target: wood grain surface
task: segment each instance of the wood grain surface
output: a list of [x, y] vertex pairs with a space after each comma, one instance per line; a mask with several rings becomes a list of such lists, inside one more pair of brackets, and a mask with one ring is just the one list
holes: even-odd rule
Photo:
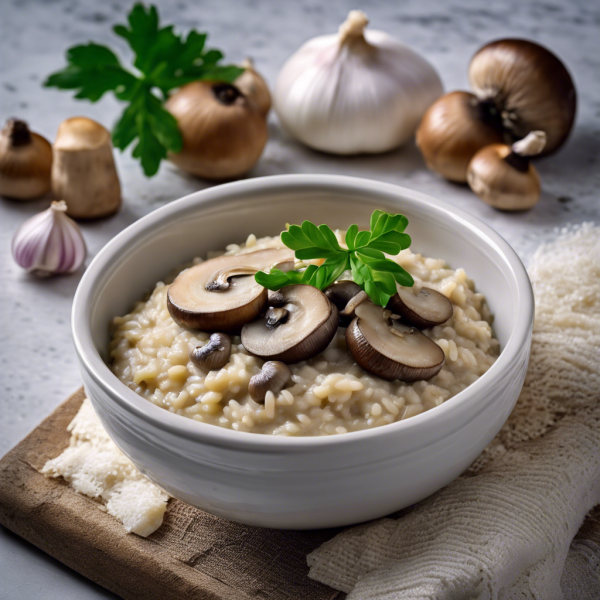
[[70, 436], [66, 428], [79, 409], [85, 395], [81, 389], [71, 397], [0, 461], [0, 523], [76, 571], [127, 600], [249, 600], [340, 600], [344, 595], [307, 577], [306, 554], [334, 535], [338, 530], [300, 531], [270, 530], [236, 524], [213, 516], [173, 499], [169, 503], [164, 522], [148, 539], [126, 533], [122, 525], [102, 510], [98, 503], [73, 491], [63, 480], [45, 478], [38, 471], [48, 459], [57, 456], [68, 444]]

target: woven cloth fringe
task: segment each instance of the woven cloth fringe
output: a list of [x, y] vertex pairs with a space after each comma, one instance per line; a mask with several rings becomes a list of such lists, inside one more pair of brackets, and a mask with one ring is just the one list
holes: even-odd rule
[[349, 594], [348, 600], [445, 600], [449, 599], [490, 600], [591, 600], [600, 598], [600, 511], [587, 515], [600, 501], [600, 228], [586, 223], [579, 228], [564, 232], [555, 242], [541, 246], [531, 260], [529, 271], [537, 301], [530, 363], [524, 387], [514, 410], [496, 438], [465, 474], [450, 485], [396, 519], [386, 518], [345, 530], [309, 555], [310, 577]]

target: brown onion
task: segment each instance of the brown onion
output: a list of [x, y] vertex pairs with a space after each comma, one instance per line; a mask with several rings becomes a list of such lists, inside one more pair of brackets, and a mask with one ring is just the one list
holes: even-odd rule
[[9, 119], [0, 134], [0, 195], [15, 199], [24, 200], [32, 199], [43, 195], [50, 190], [50, 176], [52, 161], [52, 148], [49, 142], [43, 137], [30, 131], [26, 122], [18, 119]]
[[571, 76], [562, 62], [549, 50], [531, 41], [519, 39], [503, 39], [489, 43], [478, 51], [472, 59], [469, 69], [469, 77], [472, 88], [480, 100], [491, 103], [500, 115], [504, 129], [510, 133], [513, 140], [521, 139], [534, 129], [546, 132], [547, 141], [543, 154], [550, 154], [560, 147], [566, 140], [572, 127], [576, 111], [576, 92]]
[[481, 148], [490, 144], [501, 143], [503, 139], [501, 124], [489, 111], [487, 105], [482, 105], [474, 94], [462, 91], [455, 91], [442, 96], [427, 110], [417, 130], [416, 142], [429, 168], [439, 173], [448, 180], [465, 183], [467, 167], [474, 154]]
[[244, 72], [234, 81], [234, 85], [248, 98], [255, 102], [262, 114], [266, 117], [270, 110], [271, 106], [271, 95], [267, 84], [263, 77], [254, 69], [254, 63], [250, 58], [246, 58], [240, 66], [244, 68]]
[[230, 179], [244, 174], [251, 169], [258, 160], [267, 141], [267, 127], [265, 119], [256, 104], [246, 98], [237, 87], [226, 83], [197, 81], [184, 86], [167, 100], [165, 107], [177, 119], [183, 140], [183, 148], [181, 152], [169, 155], [169, 159], [180, 168], [192, 174], [208, 179]]

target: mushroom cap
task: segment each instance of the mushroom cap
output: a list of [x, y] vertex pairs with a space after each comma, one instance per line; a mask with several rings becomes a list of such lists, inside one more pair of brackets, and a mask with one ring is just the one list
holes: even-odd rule
[[60, 124], [54, 144], [54, 149], [65, 151], [73, 151], [92, 150], [105, 145], [111, 146], [111, 136], [109, 131], [99, 123], [86, 117], [72, 117], [65, 120]]
[[417, 291], [415, 287], [409, 288], [397, 285], [397, 292], [390, 300], [387, 305], [388, 309], [402, 317], [404, 321], [415, 327], [422, 328], [427, 328], [444, 323], [454, 314], [452, 304], [448, 298], [439, 292], [430, 288], [424, 287]]
[[277, 395], [285, 386], [292, 377], [292, 372], [286, 364], [280, 361], [268, 361], [263, 364], [261, 371], [250, 379], [248, 390], [251, 397], [256, 403], [264, 403], [266, 394], [269, 390]]
[[178, 276], [170, 287], [167, 294], [167, 305], [172, 318], [181, 326], [198, 329], [209, 332], [233, 332], [256, 317], [264, 307], [267, 301], [267, 290], [256, 282], [253, 275], [233, 276], [227, 288], [223, 290], [207, 290], [206, 286], [220, 273], [225, 269], [232, 269], [233, 274], [238, 267], [249, 267], [249, 271], [266, 269], [272, 265], [293, 257], [292, 251], [286, 248], [272, 248], [249, 253], [223, 256], [211, 259], [187, 269]]
[[387, 380], [399, 379], [406, 382], [429, 379], [439, 372], [443, 365], [445, 357], [441, 348], [418, 330], [394, 320], [384, 319], [383, 308], [367, 300], [356, 308], [356, 317], [346, 331], [346, 339], [349, 350], [356, 361], [363, 369]]
[[282, 288], [277, 294], [277, 304], [288, 311], [288, 317], [275, 327], [270, 326], [264, 315], [243, 326], [241, 336], [242, 345], [251, 353], [266, 360], [278, 360], [289, 364], [305, 360], [323, 351], [331, 341], [338, 326], [338, 310], [319, 289], [308, 285], [298, 284]]
[[189, 357], [192, 363], [202, 369], [207, 371], [220, 369], [226, 365], [230, 358], [232, 344], [229, 336], [222, 333], [213, 333], [207, 342], [202, 346], [198, 346], [191, 351]]
[[518, 170], [505, 160], [512, 152], [512, 148], [504, 144], [493, 144], [483, 148], [475, 154], [469, 164], [467, 171], [467, 180], [470, 187], [485, 203], [502, 210], [525, 210], [531, 208], [538, 202], [541, 192], [541, 184], [536, 168], [530, 163], [525, 171]]

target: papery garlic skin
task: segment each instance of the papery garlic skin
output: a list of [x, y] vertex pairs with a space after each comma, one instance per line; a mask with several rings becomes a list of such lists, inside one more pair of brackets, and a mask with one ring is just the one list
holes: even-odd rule
[[352, 11], [338, 34], [321, 36], [308, 41], [285, 63], [278, 77], [274, 92], [274, 107], [282, 125], [290, 134], [310, 147], [335, 154], [381, 153], [396, 148], [413, 136], [424, 112], [443, 92], [442, 84], [435, 70], [427, 61], [394, 38], [384, 32], [364, 29], [368, 21], [361, 11]]
[[14, 235], [11, 248], [14, 260], [28, 272], [38, 275], [48, 275], [64, 273], [71, 273], [77, 270], [86, 258], [87, 252], [85, 241], [77, 224], [66, 215], [67, 206], [64, 201], [54, 201], [49, 209], [34, 216], [21, 225]]

